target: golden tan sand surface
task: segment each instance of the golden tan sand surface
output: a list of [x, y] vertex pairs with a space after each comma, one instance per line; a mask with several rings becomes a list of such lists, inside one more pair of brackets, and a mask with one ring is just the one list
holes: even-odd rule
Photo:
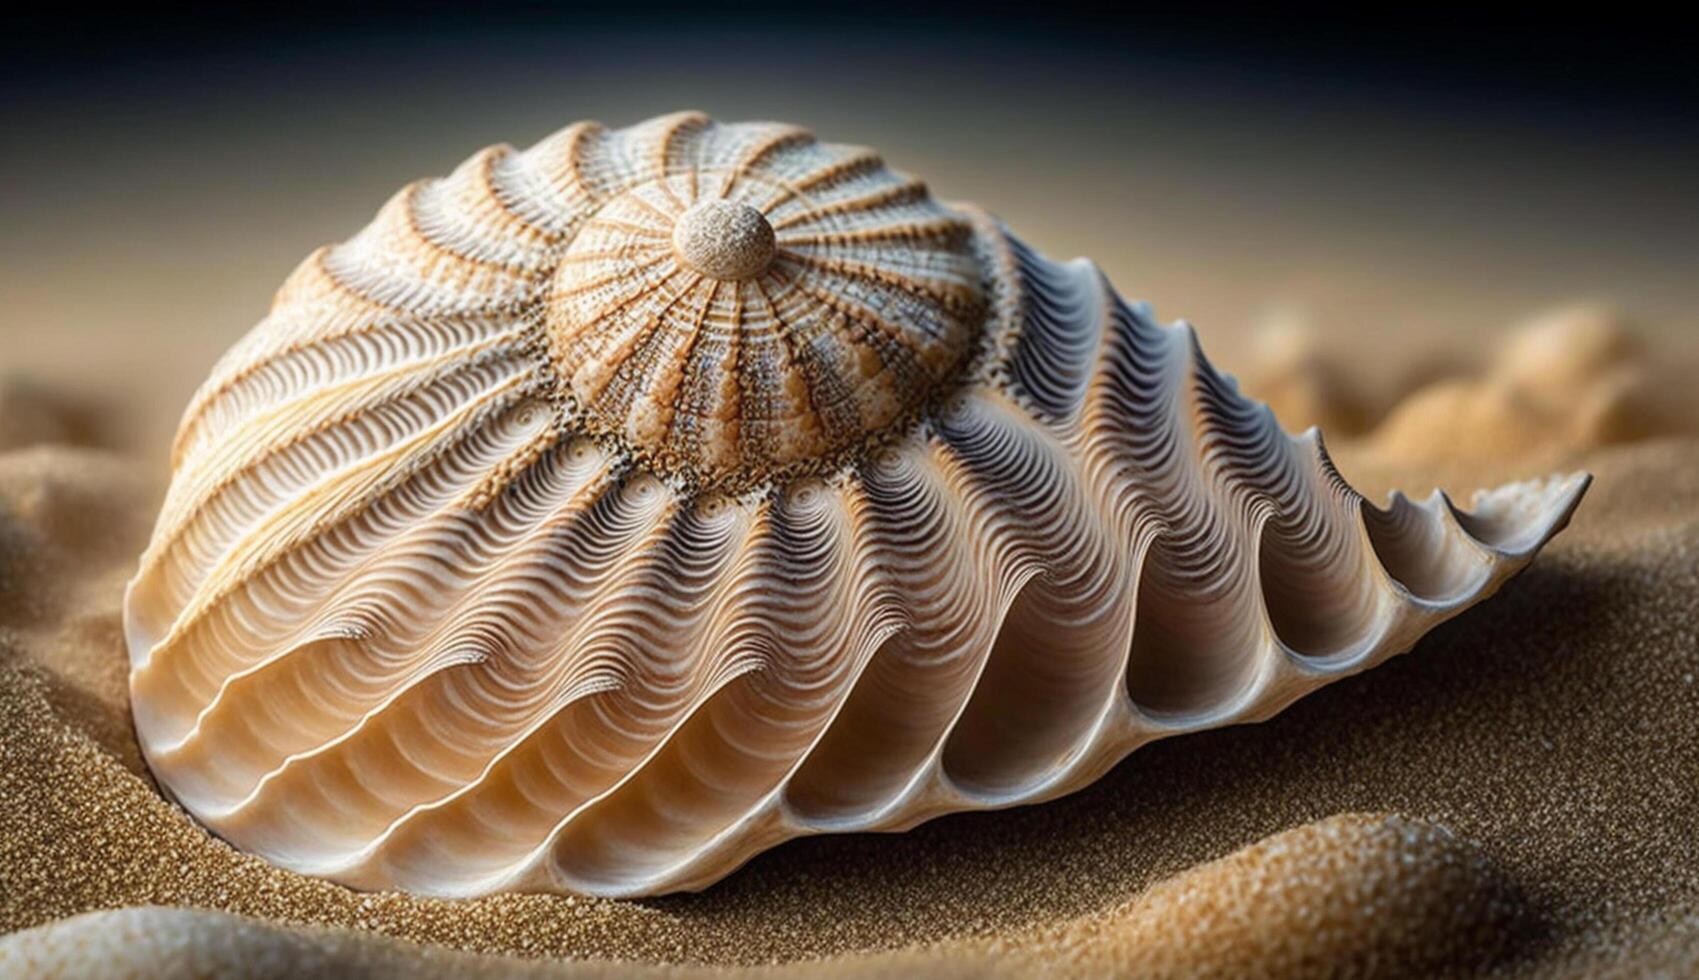
[[[1037, 970], [1060, 976], [1289, 976], [1310, 973], [1363, 973], [1388, 962], [1422, 970], [1448, 970], [1495, 961], [1519, 928], [1512, 896], [1479, 852], [1440, 828], [1389, 815], [1348, 814], [1282, 833], [1158, 884], [1141, 896], [1108, 912], [992, 937], [780, 967], [719, 968], [624, 964], [618, 969], [642, 977], [770, 976], [787, 972], [816, 977], [871, 977], [918, 973], [958, 976], [1026, 976]], [[47, 976], [92, 977], [122, 975], [122, 969], [219, 976], [240, 973], [255, 963], [273, 964], [281, 972], [401, 972], [424, 978], [522, 976], [573, 978], [604, 976], [615, 968], [593, 962], [543, 963], [466, 955], [363, 936], [347, 930], [278, 927], [222, 914], [153, 907], [87, 915], [22, 933], [0, 945], [0, 967]]]
[[[1397, 399], [1350, 393], [1349, 350], [1271, 355], [1245, 374], [1250, 391], [1281, 403], [1280, 376], [1321, 416], [1336, 415], [1361, 437], [1329, 440], [1342, 472], [1370, 496], [1442, 485], [1458, 492], [1559, 469], [1588, 468], [1597, 481], [1568, 531], [1498, 597], [1431, 634], [1409, 655], [1315, 695], [1268, 722], [1145, 747], [1088, 790], [1043, 806], [942, 818], [903, 835], [808, 839], [780, 847], [705, 893], [633, 902], [528, 895], [453, 902], [357, 892], [276, 869], [227, 847], [162, 798], [143, 767], [130, 730], [118, 602], [161, 494], [155, 447], [116, 442], [99, 429], [103, 413], [163, 412], [158, 405], [89, 409], [72, 397], [13, 378], [0, 393], [0, 798], [0, 956], [0, 975], [283, 974], [314, 969], [428, 976], [699, 976], [757, 967], [765, 975], [1066, 975], [1273, 976], [1491, 974], [1514, 976], [1681, 975], [1699, 964], [1699, 442], [1679, 404], [1687, 389], [1653, 382], [1673, 359], [1639, 347], [1630, 329], [1596, 313], [1574, 312], [1537, 322], [1503, 342], [1494, 357], [1437, 377], [1412, 375]], [[1499, 412], [1493, 398], [1531, 407]]]

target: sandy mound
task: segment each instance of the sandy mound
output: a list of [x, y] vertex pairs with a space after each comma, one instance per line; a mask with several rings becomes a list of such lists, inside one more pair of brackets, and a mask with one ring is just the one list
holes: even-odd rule
[[[1388, 461], [1436, 463], [1520, 457], [1550, 461], [1578, 451], [1656, 436], [1699, 432], [1699, 396], [1686, 381], [1695, 366], [1690, 354], [1667, 342], [1655, 344], [1614, 311], [1591, 303], [1562, 307], [1518, 324], [1499, 341], [1483, 344], [1485, 358], [1473, 367], [1455, 351], [1401, 356], [1385, 363], [1374, 360], [1374, 351], [1330, 344], [1299, 315], [1288, 312], [1266, 318], [1251, 335], [1243, 379], [1246, 391], [1267, 402], [1289, 431], [1319, 425], [1334, 445], [1361, 434]], [[1366, 372], [1381, 379], [1374, 387], [1363, 383]]]
[[1011, 959], [1078, 976], [1225, 977], [1360, 976], [1375, 971], [1420, 974], [1487, 966], [1509, 946], [1517, 924], [1512, 896], [1479, 853], [1441, 828], [1388, 815], [1344, 815], [1285, 832], [1160, 883], [1125, 907], [1029, 935], [998, 939], [987, 945]]
[[1328, 341], [1304, 315], [1294, 309], [1278, 309], [1267, 314], [1254, 326], [1246, 344], [1242, 379], [1246, 392], [1267, 403], [1287, 430], [1297, 432], [1316, 425], [1334, 442], [1367, 432], [1409, 392], [1455, 372], [1444, 356], [1419, 357], [1409, 361], [1377, 365], [1378, 384], [1366, 384], [1361, 366]]
[[1594, 306], [1566, 308], [1531, 321], [1510, 335], [1483, 377], [1438, 380], [1402, 401], [1373, 433], [1373, 446], [1388, 458], [1431, 461], [1490, 459], [1575, 451], [1695, 428], [1693, 394], [1674, 372], [1658, 368], [1629, 327], [1617, 315]]

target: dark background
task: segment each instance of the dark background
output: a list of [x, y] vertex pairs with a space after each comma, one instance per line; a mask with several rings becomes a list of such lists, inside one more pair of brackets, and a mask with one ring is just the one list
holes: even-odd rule
[[[946, 3], [735, 4], [731, 9], [663, 2], [618, 5], [426, 3], [399, 4], [264, 3], [159, 9], [40, 8], [9, 15], [3, 70], [8, 80], [68, 89], [102, 83], [102, 73], [121, 73], [132, 79], [198, 59], [268, 61], [351, 47], [375, 49], [440, 38], [465, 40], [509, 34], [566, 41], [584, 35], [660, 36], [732, 29], [775, 37], [817, 35], [902, 41], [898, 34], [927, 34], [946, 62], [953, 42], [999, 42], [1010, 48], [1046, 48], [1055, 57], [1112, 55], [1240, 77], [1262, 75], [1385, 88], [1386, 94], [1467, 101], [1484, 95], [1500, 109], [1573, 118], [1575, 113], [1604, 113], [1629, 126], [1671, 125], [1692, 133], [1699, 128], [1699, 71], [1695, 71], [1690, 24], [1658, 18], [1624, 5], [1569, 11], [1495, 12], [1483, 5], [1324, 12], [1295, 6], [1177, 5], [1171, 9], [1071, 9], [1068, 4]], [[33, 93], [9, 91], [9, 100]]]

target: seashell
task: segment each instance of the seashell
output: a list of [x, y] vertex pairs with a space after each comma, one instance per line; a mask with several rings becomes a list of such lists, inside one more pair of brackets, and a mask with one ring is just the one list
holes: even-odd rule
[[620, 130], [577, 124], [524, 151], [487, 148], [446, 178], [409, 185], [349, 242], [315, 252], [287, 279], [267, 317], [224, 357], [186, 411], [173, 452], [174, 478], [124, 605], [135, 727], [158, 782], [210, 829], [279, 865], [353, 885], [458, 897], [517, 889], [631, 896], [705, 887], [780, 840], [823, 831], [901, 830], [945, 812], [1031, 803], [1075, 790], [1151, 739], [1268, 717], [1302, 694], [1409, 648], [1423, 632], [1492, 593], [1565, 523], [1587, 485], [1585, 474], [1480, 493], [1466, 512], [1441, 495], [1376, 508], [1340, 479], [1314, 430], [1293, 437], [1206, 362], [1191, 329], [1121, 300], [1091, 263], [1047, 261], [978, 209], [941, 204], [867, 150], [821, 143], [801, 129], [679, 114]]

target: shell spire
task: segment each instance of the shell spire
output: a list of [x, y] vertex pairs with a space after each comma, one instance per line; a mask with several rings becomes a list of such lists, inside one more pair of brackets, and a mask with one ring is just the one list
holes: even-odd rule
[[811, 832], [902, 829], [944, 812], [1035, 802], [1077, 789], [1151, 739], [1267, 717], [1304, 693], [1409, 649], [1425, 631], [1493, 592], [1563, 526], [1587, 486], [1585, 475], [1508, 486], [1457, 507], [1444, 495], [1377, 508], [1343, 482], [1313, 432], [1293, 437], [1206, 362], [1193, 332], [1122, 300], [1089, 262], [1052, 263], [977, 209], [942, 204], [866, 150], [820, 143], [802, 129], [674, 114], [619, 131], [579, 123], [522, 152], [499, 146], [397, 194], [364, 231], [310, 256], [283, 285], [268, 316], [225, 356], [186, 411], [174, 450], [174, 478], [124, 606], [139, 742], [160, 784], [217, 834], [278, 864], [356, 886], [464, 896], [519, 889], [633, 896], [705, 887], [773, 843]]
[[648, 161], [643, 151], [619, 155], [601, 179], [603, 198], [566, 247], [541, 310], [556, 371], [586, 430], [613, 437], [657, 471], [692, 486], [744, 489], [787, 475], [824, 471], [907, 421], [962, 369], [985, 318], [985, 296], [970, 223], [929, 199], [922, 184], [890, 171], [869, 151], [819, 144], [787, 128], [713, 127], [694, 114], [671, 120]]

